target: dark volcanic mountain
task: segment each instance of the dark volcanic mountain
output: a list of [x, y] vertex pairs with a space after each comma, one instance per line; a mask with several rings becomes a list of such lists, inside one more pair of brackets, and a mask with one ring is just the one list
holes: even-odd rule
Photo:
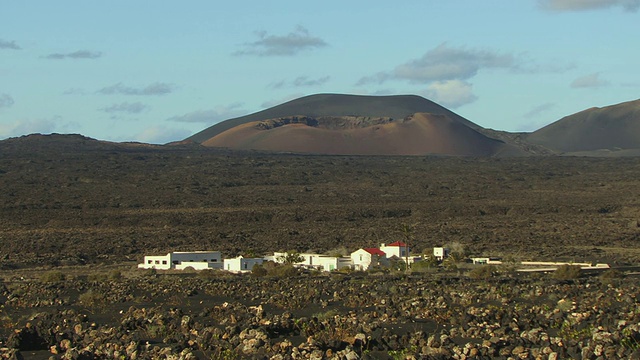
[[354, 117], [320, 117], [296, 116], [245, 123], [228, 130], [202, 143], [206, 146], [269, 151], [326, 154], [379, 155], [414, 155], [435, 154], [473, 156], [492, 156], [500, 152], [506, 145], [501, 141], [490, 138], [463, 124], [444, 115], [435, 115], [427, 113], [418, 113], [400, 120], [390, 118]]
[[317, 94], [296, 99], [271, 108], [241, 117], [227, 120], [214, 125], [186, 139], [196, 142], [202, 143], [225, 131], [237, 126], [250, 122], [301, 115], [312, 117], [343, 116], [379, 117], [387, 117], [399, 120], [416, 113], [423, 112], [439, 115], [445, 115], [474, 129], [481, 127], [447, 109], [431, 101], [419, 96], [411, 95], [383, 96], [370, 96], [335, 94]]
[[591, 108], [563, 118], [547, 126], [532, 133], [526, 137], [526, 141], [543, 146], [558, 152], [588, 154], [584, 152], [602, 151], [609, 152], [613, 151], [630, 154], [636, 149], [640, 149], [640, 100], [635, 100], [601, 108]]
[[474, 156], [522, 155], [527, 153], [516, 147], [496, 139], [480, 126], [429, 100], [414, 95], [390, 96], [369, 96], [326, 94], [319, 94], [304, 97], [246, 116], [224, 121], [200, 132], [187, 139], [206, 146], [284, 152], [362, 155], [415, 155], [436, 154]]

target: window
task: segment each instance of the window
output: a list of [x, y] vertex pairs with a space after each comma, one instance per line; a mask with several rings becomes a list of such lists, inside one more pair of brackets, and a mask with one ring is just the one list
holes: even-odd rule
[[159, 260], [155, 260], [155, 264], [160, 264], [160, 261]]
[[147, 262], [148, 264], [152, 264], [154, 262], [152, 260], [148, 260]]
[[360, 261], [364, 260], [363, 259], [362, 254], [358, 255], [360, 256]]
[[176, 260], [175, 260], [171, 262], [175, 265], [178, 265], [180, 262]]
[[248, 268], [248, 264], [246, 263], [244, 263], [244, 269], [247, 269]]
[[215, 259], [211, 259], [211, 262], [217, 262], [217, 259], [213, 258]]
[[165, 261], [164, 259], [162, 262], [163, 265], [166, 265], [167, 263], [166, 259]]

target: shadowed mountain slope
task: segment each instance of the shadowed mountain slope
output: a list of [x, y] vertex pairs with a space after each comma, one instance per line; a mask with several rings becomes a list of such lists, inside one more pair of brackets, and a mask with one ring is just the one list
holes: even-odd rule
[[[635, 100], [601, 108], [591, 108], [563, 118], [526, 136], [528, 142], [546, 147], [555, 151], [585, 155], [589, 152], [598, 152], [594, 155], [601, 156], [603, 152], [617, 151], [633, 149], [640, 149], [640, 100]], [[630, 155], [629, 151], [622, 151], [621, 155]]]
[[186, 139], [196, 142], [202, 143], [227, 130], [239, 125], [255, 121], [300, 115], [313, 117], [330, 116], [388, 117], [399, 120], [415, 113], [423, 112], [447, 116], [451, 119], [466, 125], [474, 129], [479, 129], [479, 126], [447, 109], [427, 99], [413, 95], [379, 96], [346, 95], [342, 94], [317, 94], [296, 99], [259, 112], [221, 122], [199, 132]]
[[453, 120], [446, 116], [426, 113], [418, 113], [400, 120], [396, 120], [386, 117], [379, 118], [365, 117], [316, 117], [302, 116], [286, 117], [246, 123], [226, 131], [202, 143], [205, 146], [285, 152], [328, 154], [372, 155], [417, 155], [434, 154], [468, 156], [492, 156], [500, 152], [505, 146], [503, 142], [488, 137], [460, 122]]

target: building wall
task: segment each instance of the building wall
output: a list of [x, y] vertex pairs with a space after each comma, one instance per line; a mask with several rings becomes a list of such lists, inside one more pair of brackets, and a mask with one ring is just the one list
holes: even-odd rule
[[370, 268], [372, 261], [372, 254], [371, 254], [363, 249], [359, 249], [351, 254], [351, 257], [354, 268], [358, 270], [367, 270]]
[[138, 268], [151, 269], [159, 269], [166, 270], [171, 268], [171, 260], [169, 254], [161, 256], [145, 256], [142, 264], [138, 264]]
[[245, 258], [240, 256], [235, 258], [229, 259], [224, 259], [224, 270], [234, 272], [246, 272], [251, 271], [256, 264], [262, 264], [265, 260], [261, 258]]
[[380, 249], [381, 250], [385, 253], [388, 258], [395, 256], [401, 258], [405, 258], [407, 255], [408, 251], [408, 247], [406, 246], [386, 246], [385, 244], [381, 244]]

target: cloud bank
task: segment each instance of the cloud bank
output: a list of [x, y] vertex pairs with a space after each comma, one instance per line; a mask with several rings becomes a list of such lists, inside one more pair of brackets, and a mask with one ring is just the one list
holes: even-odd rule
[[356, 85], [364, 85], [374, 83], [380, 84], [389, 80], [404, 80], [414, 83], [427, 83], [436, 81], [459, 80], [466, 80], [475, 76], [481, 69], [488, 68], [517, 69], [516, 61], [513, 55], [500, 53], [488, 50], [480, 50], [451, 47], [444, 43], [428, 51], [421, 57], [397, 66], [391, 71], [379, 73], [361, 78]]
[[153, 96], [165, 95], [171, 93], [175, 88], [173, 84], [157, 82], [142, 88], [135, 88], [126, 86], [121, 83], [118, 83], [108, 87], [103, 88], [97, 91], [97, 93], [105, 95], [112, 95], [116, 94], [125, 95]]
[[310, 35], [309, 31], [302, 26], [298, 25], [293, 31], [285, 35], [271, 35], [264, 31], [255, 33], [259, 38], [257, 41], [245, 44], [245, 49], [235, 52], [234, 55], [280, 56], [293, 56], [303, 51], [327, 46], [327, 43], [321, 38]]

